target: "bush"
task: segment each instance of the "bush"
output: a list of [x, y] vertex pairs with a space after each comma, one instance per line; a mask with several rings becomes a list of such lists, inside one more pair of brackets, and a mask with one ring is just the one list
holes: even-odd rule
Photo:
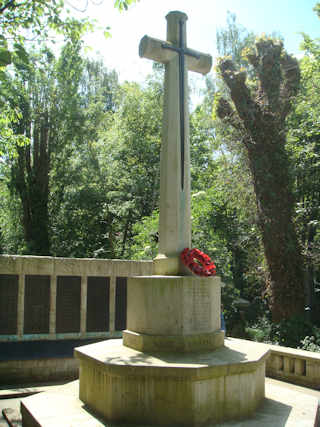
[[291, 347], [296, 349], [300, 344], [301, 340], [311, 333], [313, 328], [312, 324], [306, 320], [304, 316], [298, 316], [292, 318], [288, 320], [284, 320], [278, 323], [272, 325], [272, 330], [271, 335], [272, 341], [279, 345]]
[[228, 336], [238, 337], [242, 337], [244, 335], [241, 332], [242, 328], [244, 332], [244, 326], [241, 321], [240, 314], [236, 305], [236, 301], [239, 297], [240, 293], [238, 289], [231, 285], [232, 284], [227, 283], [222, 287], [221, 294], [221, 298], [226, 327], [226, 332]]
[[246, 328], [246, 333], [249, 339], [259, 342], [272, 343], [271, 337], [272, 333], [272, 324], [269, 319], [265, 317], [261, 318], [258, 322], [251, 326]]
[[307, 336], [300, 342], [301, 346], [297, 348], [309, 351], [316, 352], [320, 352], [320, 328], [313, 327], [313, 335]]
[[255, 324], [246, 328], [247, 337], [253, 341], [264, 342], [284, 346], [295, 348], [299, 348], [311, 351], [320, 351], [320, 329], [314, 327], [304, 316], [298, 316], [290, 319], [282, 321], [278, 323], [272, 323], [269, 319], [265, 317], [261, 319]]

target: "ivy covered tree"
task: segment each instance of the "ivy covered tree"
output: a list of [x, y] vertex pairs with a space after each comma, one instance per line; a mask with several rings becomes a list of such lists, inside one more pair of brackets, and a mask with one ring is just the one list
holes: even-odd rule
[[246, 83], [247, 75], [246, 71], [237, 69], [232, 61], [228, 58], [221, 59], [218, 65], [218, 70], [230, 93], [235, 109], [221, 96], [217, 103], [217, 114], [227, 124], [231, 125], [237, 133], [240, 142], [245, 148], [253, 181], [257, 205], [258, 223], [261, 231], [265, 255], [270, 275], [269, 288], [270, 304], [273, 320], [277, 322], [303, 313], [305, 303], [303, 282], [304, 262], [293, 221], [295, 204], [289, 158], [285, 147], [287, 130], [286, 125], [286, 118], [291, 108], [292, 102], [298, 91], [300, 79], [300, 72], [297, 60], [285, 53], [283, 43], [260, 37], [256, 42], [254, 49], [247, 51], [247, 58], [252, 68], [254, 79]]

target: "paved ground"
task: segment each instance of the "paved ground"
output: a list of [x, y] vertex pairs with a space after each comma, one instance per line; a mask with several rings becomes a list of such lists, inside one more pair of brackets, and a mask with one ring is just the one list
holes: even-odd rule
[[[0, 402], [0, 408], [1, 412], [0, 419], [0, 427], [8, 427], [8, 424], [4, 417], [2, 412], [4, 410], [2, 409], [6, 409], [10, 408], [10, 410], [14, 410], [16, 414], [20, 412], [20, 399], [1, 399]], [[22, 424], [19, 416], [19, 420], [14, 425], [14, 427], [22, 426]]]
[[[46, 384], [29, 384], [20, 386], [16, 386], [8, 388], [0, 388], [0, 427], [8, 427], [8, 424], [3, 415], [3, 409], [10, 409], [20, 413], [20, 402], [22, 398], [27, 396], [31, 394], [43, 391], [52, 390], [59, 386], [66, 383], [66, 381], [63, 382]], [[19, 420], [13, 424], [13, 427], [17, 427], [22, 426], [21, 419], [19, 415]]]
[[[21, 398], [29, 393], [32, 393], [44, 391], [54, 391], [54, 389], [65, 383], [55, 383], [53, 384], [30, 384], [17, 388], [0, 389], [0, 427], [8, 427], [8, 424], [3, 417], [2, 410], [9, 407], [12, 410], [17, 412], [11, 412], [11, 418], [13, 421], [11, 425], [13, 427], [18, 427], [22, 426], [21, 419], [19, 415], [20, 403]], [[292, 385], [288, 383], [268, 378], [266, 378], [266, 382], [270, 385], [280, 387], [283, 391], [284, 394], [292, 392], [292, 391], [299, 392], [316, 397], [320, 400], [320, 391], [298, 386]], [[243, 425], [237, 423], [231, 423], [230, 425], [234, 426]], [[279, 427], [273, 425], [269, 427]], [[287, 424], [281, 424], [282, 427]], [[314, 427], [320, 427], [319, 425]], [[301, 427], [297, 425], [296, 427]]]

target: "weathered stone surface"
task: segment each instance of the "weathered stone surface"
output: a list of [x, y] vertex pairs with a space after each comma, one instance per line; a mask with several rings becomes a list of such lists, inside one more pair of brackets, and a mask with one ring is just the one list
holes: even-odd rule
[[74, 349], [80, 364], [80, 399], [107, 421], [118, 422], [127, 422], [131, 424], [155, 424], [196, 426], [206, 423], [250, 416], [264, 399], [264, 381], [265, 361], [269, 349], [263, 345], [241, 340], [226, 340], [226, 346], [213, 352], [191, 353], [143, 353], [124, 346], [119, 340], [112, 340]]
[[[147, 36], [145, 36], [140, 40], [139, 51], [139, 55], [142, 57], [154, 60], [161, 63], [166, 64], [170, 62], [174, 58], [176, 54], [173, 50], [166, 49], [162, 49], [163, 41], [158, 39]], [[200, 73], [204, 75], [208, 73], [212, 66], [212, 59], [211, 55], [202, 53], [189, 49], [189, 51], [193, 52], [194, 56], [186, 56], [187, 68], [188, 70]]]
[[[221, 339], [214, 334], [220, 331], [220, 277], [201, 278], [192, 276], [141, 276], [128, 278], [127, 330], [137, 333], [140, 336], [125, 336], [125, 344], [141, 342], [144, 346], [140, 350], [160, 349], [163, 344], [163, 350], [169, 351], [172, 344], [172, 349], [184, 351], [188, 348], [193, 352], [198, 341], [200, 350], [212, 345], [214, 349], [218, 342], [222, 345]], [[196, 335], [203, 335], [197, 339]], [[172, 337], [177, 337], [175, 341]]]
[[[116, 290], [118, 281], [126, 280], [126, 277], [134, 275], [153, 274], [153, 261], [130, 261], [122, 260], [86, 259], [0, 255], [0, 331], [1, 341], [40, 339], [38, 340], [62, 338], [60, 334], [68, 333], [68, 337], [83, 338], [94, 335], [98, 337], [119, 336], [119, 332], [115, 331], [116, 326], [121, 329], [125, 329], [126, 316], [125, 309], [126, 299], [117, 298], [118, 306], [124, 313], [115, 312]], [[103, 327], [92, 324], [92, 311], [90, 307], [91, 302], [90, 277], [99, 280], [110, 278], [109, 294], [110, 292], [109, 307], [105, 309], [105, 313], [109, 317]], [[64, 309], [61, 305], [61, 286], [57, 284], [63, 276], [67, 288], [69, 276], [72, 282], [74, 276], [78, 277], [81, 283], [81, 298], [74, 298], [72, 302], [73, 316], [77, 323], [71, 327], [66, 328], [57, 321], [57, 316], [64, 315]], [[37, 296], [38, 302], [31, 296], [28, 281], [31, 277], [33, 283], [45, 276], [50, 280], [49, 295]], [[31, 318], [33, 316], [39, 320], [36, 326]], [[30, 305], [30, 299], [34, 300]], [[86, 329], [88, 323], [89, 330]], [[79, 307], [75, 307], [78, 303]]]
[[2, 413], [5, 419], [10, 427], [18, 427], [22, 425], [21, 423], [22, 419], [21, 416], [20, 411], [10, 408], [6, 408], [2, 410]]
[[160, 62], [165, 63], [165, 77], [163, 121], [160, 170], [160, 207], [159, 230], [159, 253], [155, 261], [155, 274], [174, 274], [181, 273], [186, 274], [185, 270], [179, 261], [179, 255], [184, 248], [191, 246], [190, 183], [189, 117], [188, 106], [188, 69], [205, 74], [210, 70], [212, 63], [212, 56], [189, 49], [186, 42], [186, 26], [187, 16], [184, 12], [174, 11], [166, 15], [167, 23], [167, 35], [166, 42], [146, 36], [140, 41], [139, 52], [140, 56]]
[[79, 363], [77, 359], [69, 357], [59, 357], [44, 358], [25, 360], [26, 359], [17, 360], [0, 361], [0, 386], [11, 384], [23, 384], [35, 382], [54, 381], [65, 379], [74, 379], [78, 378], [79, 367]]
[[156, 351], [161, 352], [173, 351], [178, 352], [191, 352], [212, 351], [224, 345], [224, 332], [220, 330], [209, 333], [195, 334], [168, 336], [143, 334], [125, 330], [123, 333], [123, 343], [124, 345], [139, 351], [150, 352]]
[[0, 270], [2, 274], [23, 274], [38, 275], [42, 274], [51, 276], [52, 275], [105, 276], [103, 277], [114, 276], [128, 276], [146, 274], [153, 274], [153, 265], [152, 261], [111, 260], [103, 259], [89, 259], [63, 258], [32, 256], [22, 256], [0, 255]]
[[[237, 422], [235, 421], [224, 423], [218, 423], [219, 427], [265, 427], [292, 426], [315, 427], [316, 422], [318, 403], [318, 394], [311, 395], [310, 390], [290, 385], [286, 383], [268, 379], [266, 379], [266, 397], [253, 416], [248, 419], [243, 419]], [[81, 427], [96, 427], [100, 426], [117, 427], [128, 427], [128, 424], [105, 423], [98, 418], [86, 408], [78, 397], [79, 393], [78, 386], [80, 382], [76, 381], [59, 387], [50, 387], [51, 391], [46, 391], [22, 400], [23, 420], [24, 426], [29, 427], [39, 426], [46, 427], [68, 426]], [[139, 423], [139, 427], [150, 427], [150, 424], [147, 425]], [[213, 427], [213, 423], [209, 423], [207, 427]]]
[[320, 355], [319, 353], [290, 348], [279, 346], [270, 345], [270, 356], [268, 359], [266, 366], [268, 376], [297, 384], [310, 386], [320, 390]]

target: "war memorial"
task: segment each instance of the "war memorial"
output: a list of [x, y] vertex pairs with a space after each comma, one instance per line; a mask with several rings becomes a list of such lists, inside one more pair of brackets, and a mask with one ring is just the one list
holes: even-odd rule
[[167, 39], [163, 41], [146, 36], [140, 41], [139, 56], [165, 64], [165, 79], [163, 125], [160, 173], [160, 203], [159, 252], [153, 263], [152, 274], [129, 277], [127, 291], [127, 317], [122, 339], [112, 339], [75, 348], [75, 356], [79, 363], [79, 380], [62, 387], [56, 392], [46, 392], [23, 399], [21, 407], [23, 426], [82, 426], [119, 425], [206, 426], [221, 425], [226, 422], [250, 419], [259, 409], [265, 400], [265, 376], [266, 362], [270, 352], [269, 346], [243, 340], [226, 338], [220, 324], [221, 284], [220, 278], [214, 274], [196, 275], [182, 262], [181, 253], [191, 246], [189, 118], [188, 109], [188, 70], [206, 75], [213, 64], [209, 55], [187, 48], [186, 27], [187, 17], [183, 12], [172, 11], [167, 16]]

